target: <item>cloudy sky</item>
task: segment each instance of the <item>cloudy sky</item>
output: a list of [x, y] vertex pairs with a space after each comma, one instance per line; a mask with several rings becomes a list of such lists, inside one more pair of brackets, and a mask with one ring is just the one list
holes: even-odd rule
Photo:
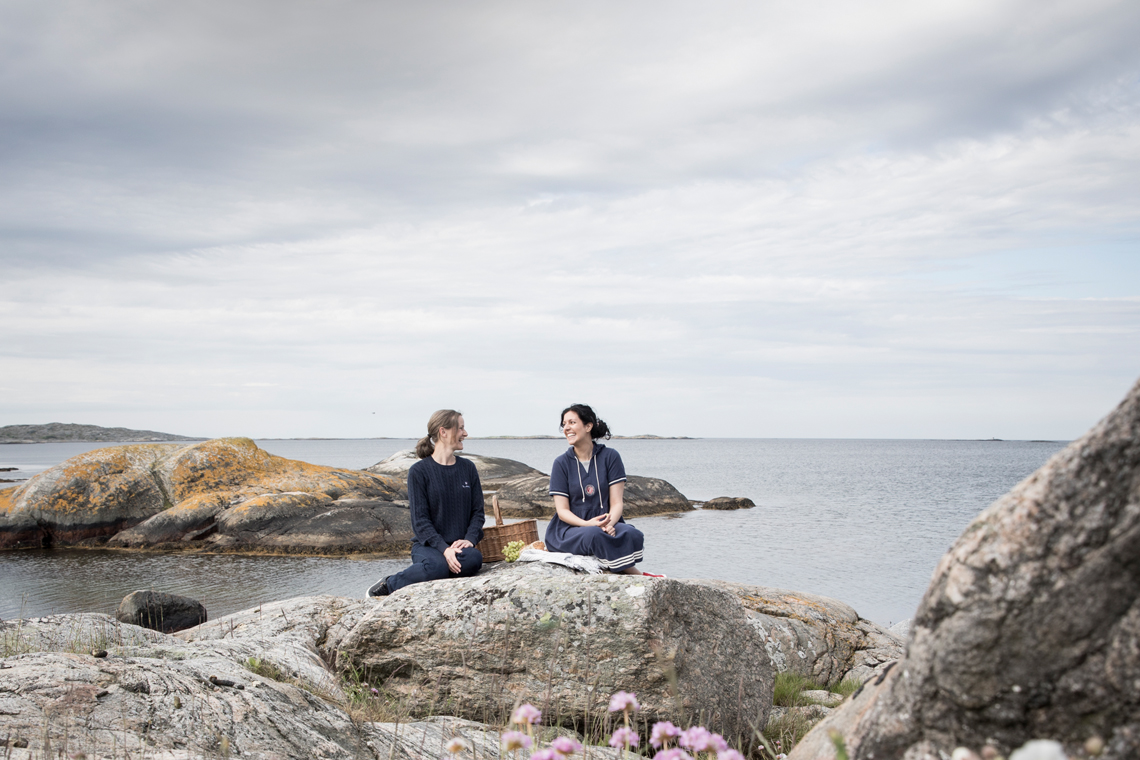
[[620, 434], [767, 437], [1072, 438], [1113, 407], [1140, 374], [1140, 8], [1134, 0], [887, 2], [325, 2], [45, 3], [1, 0], [0, 16], [0, 423], [82, 422], [209, 436], [417, 436], [432, 409], [458, 407], [473, 435], [555, 433], [559, 409], [575, 400], [593, 404]]

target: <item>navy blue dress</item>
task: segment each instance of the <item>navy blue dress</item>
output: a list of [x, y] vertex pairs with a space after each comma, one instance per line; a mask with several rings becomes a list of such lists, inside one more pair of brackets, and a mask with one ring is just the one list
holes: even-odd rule
[[[569, 500], [571, 513], [585, 521], [609, 511], [609, 486], [628, 479], [619, 453], [595, 441], [589, 471], [579, 462], [572, 447], [554, 461], [551, 469], [550, 494], [564, 496]], [[549, 523], [545, 535], [546, 549], [553, 551], [596, 557], [604, 568], [618, 572], [643, 560], [644, 537], [641, 531], [625, 523], [623, 517], [615, 526], [615, 535], [611, 536], [599, 527], [571, 526], [559, 519], [556, 513]]]

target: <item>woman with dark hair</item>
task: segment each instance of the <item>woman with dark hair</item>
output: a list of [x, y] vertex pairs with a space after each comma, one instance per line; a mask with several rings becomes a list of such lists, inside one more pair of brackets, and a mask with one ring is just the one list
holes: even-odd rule
[[413, 564], [402, 572], [383, 578], [367, 590], [367, 597], [385, 596], [406, 585], [451, 577], [468, 577], [478, 574], [482, 564], [482, 554], [475, 546], [483, 537], [484, 514], [482, 490], [478, 473], [471, 460], [456, 457], [455, 452], [463, 449], [463, 441], [467, 436], [462, 415], [455, 410], [438, 410], [428, 421], [428, 434], [417, 443], [416, 452], [419, 459], [408, 471], [408, 492], [414, 540], [411, 551]]
[[664, 577], [639, 571], [635, 566], [643, 557], [644, 538], [641, 531], [625, 523], [622, 517], [626, 473], [620, 455], [597, 440], [611, 438], [608, 427], [587, 404], [574, 404], [563, 410], [560, 419], [561, 429], [571, 447], [555, 460], [551, 468], [550, 493], [554, 498], [556, 513], [549, 523], [545, 535], [546, 547], [549, 551], [594, 556], [605, 569], [616, 572]]

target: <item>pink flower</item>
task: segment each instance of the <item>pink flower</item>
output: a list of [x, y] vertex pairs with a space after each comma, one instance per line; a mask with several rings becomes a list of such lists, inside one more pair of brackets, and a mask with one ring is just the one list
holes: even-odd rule
[[528, 703], [524, 703], [514, 710], [511, 719], [512, 723], [519, 724], [532, 724], [541, 721], [541, 712], [532, 705]]
[[523, 733], [518, 731], [506, 731], [501, 734], [501, 742], [506, 751], [514, 751], [520, 749], [529, 749], [533, 743], [530, 737]]
[[560, 755], [565, 756], [581, 750], [582, 745], [569, 737], [563, 736], [559, 736], [550, 743], [550, 748]]
[[460, 737], [454, 737], [446, 745], [447, 752], [454, 754], [470, 748], [469, 742]]
[[539, 750], [530, 755], [530, 760], [562, 760], [562, 758], [556, 751], [551, 748]]
[[623, 691], [619, 691], [611, 696], [609, 707], [609, 712], [616, 712], [628, 710], [639, 710], [640, 707], [634, 694]]
[[609, 741], [609, 746], [617, 748], [626, 748], [638, 746], [639, 740], [639, 735], [630, 728], [626, 727], [620, 727], [614, 731]]
[[678, 741], [679, 745], [693, 751], [698, 752], [704, 751], [710, 748], [711, 734], [708, 730], [700, 726], [693, 726], [681, 733]]
[[734, 749], [727, 749], [718, 752], [717, 760], [745, 760], [744, 756], [741, 753]]
[[681, 735], [681, 731], [675, 725], [668, 721], [662, 721], [655, 724], [651, 732], [650, 743], [655, 747], [660, 747], [664, 743]]
[[670, 749], [662, 750], [654, 755], [654, 760], [692, 760], [691, 756], [686, 753], [680, 748], [672, 748]]

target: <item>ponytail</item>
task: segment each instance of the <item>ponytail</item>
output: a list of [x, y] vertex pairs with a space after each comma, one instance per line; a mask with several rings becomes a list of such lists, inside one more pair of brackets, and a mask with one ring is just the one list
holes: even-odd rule
[[427, 423], [428, 435], [420, 439], [416, 444], [415, 451], [417, 458], [421, 459], [431, 456], [434, 451], [436, 439], [440, 428], [451, 429], [458, 426], [461, 413], [454, 410], [445, 409], [434, 412]]

